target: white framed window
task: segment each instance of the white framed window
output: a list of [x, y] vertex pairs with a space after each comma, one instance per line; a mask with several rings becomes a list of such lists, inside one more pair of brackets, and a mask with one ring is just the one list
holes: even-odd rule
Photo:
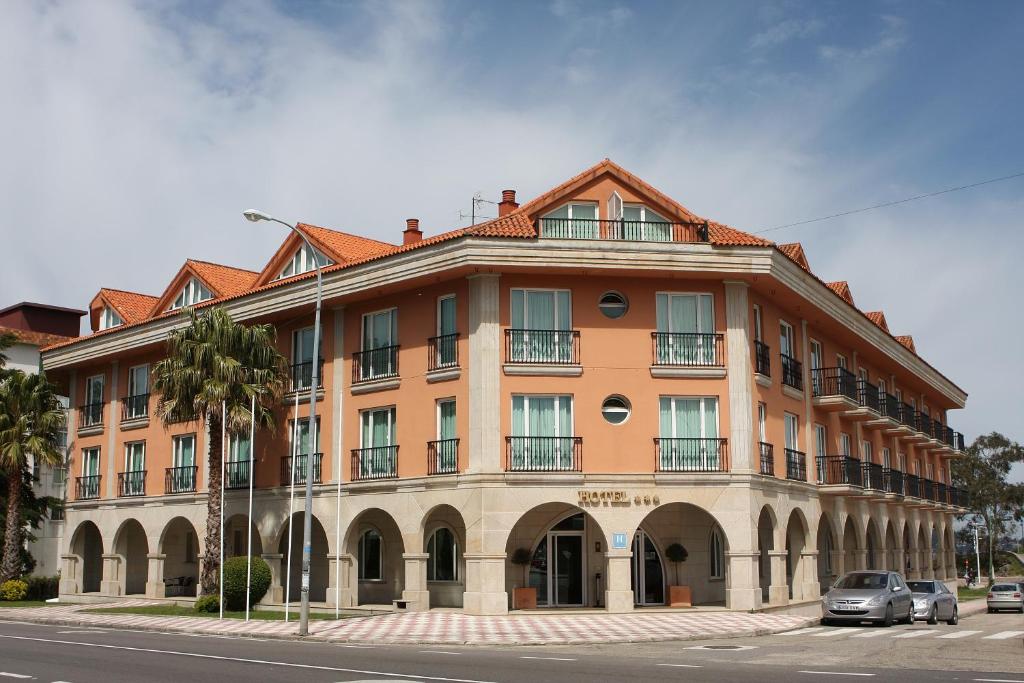
[[826, 480], [826, 458], [828, 454], [827, 429], [826, 426], [819, 423], [814, 423], [815, 445], [815, 461], [817, 465], [818, 482], [823, 484]]
[[760, 305], [754, 304], [753, 306], [754, 322], [753, 331], [755, 341], [763, 341], [763, 327], [762, 310]]
[[604, 400], [601, 407], [602, 416], [608, 424], [618, 425], [624, 423], [629, 417], [631, 413], [631, 406], [629, 402], [625, 397], [618, 395], [611, 395]]
[[127, 389], [128, 393], [124, 400], [124, 417], [128, 419], [141, 418], [148, 415], [149, 382], [149, 364], [129, 367], [128, 374]]
[[[321, 423], [319, 414], [316, 418], [316, 424], [315, 433], [313, 436], [313, 442], [310, 441], [309, 418], [307, 417], [296, 420], [289, 420], [289, 434], [290, 442], [289, 453], [295, 452], [299, 455], [306, 455], [311, 452], [315, 453], [319, 452], [320, 442], [320, 431]], [[297, 437], [297, 444], [294, 442]]]
[[384, 546], [382, 536], [376, 529], [371, 528], [366, 530], [360, 535], [358, 559], [358, 577], [360, 581], [383, 581], [384, 555]]
[[873, 446], [870, 441], [864, 440], [861, 446], [861, 450], [862, 460], [869, 463], [873, 461]]
[[195, 444], [196, 440], [194, 434], [180, 435], [173, 437], [173, 468], [183, 468], [195, 466]]
[[902, 402], [903, 398], [902, 391], [901, 389], [895, 389], [895, 397], [896, 397], [898, 401]]
[[137, 441], [135, 442], [130, 442], [125, 445], [125, 472], [142, 472], [145, 468], [145, 441]]
[[573, 239], [595, 239], [601, 236], [600, 224], [598, 220], [598, 203], [572, 202], [561, 206], [542, 217], [541, 222], [541, 237]]
[[812, 339], [809, 341], [810, 351], [810, 361], [811, 369], [814, 370], [821, 369], [823, 361], [823, 349], [821, 343], [816, 340]]
[[434, 446], [434, 473], [453, 473], [458, 472], [458, 447], [456, 413], [456, 399], [451, 397], [436, 400], [436, 442]]
[[657, 292], [656, 297], [656, 316], [657, 334], [655, 338], [655, 354], [657, 364], [684, 365], [710, 365], [716, 362], [716, 343], [712, 336], [715, 332], [714, 297], [709, 293], [685, 293]]
[[433, 352], [437, 356], [431, 360], [436, 369], [454, 367], [458, 366], [457, 345], [457, 301], [455, 293], [438, 297], [436, 312], [436, 333], [435, 348]]
[[91, 477], [100, 475], [100, 447], [87, 448], [82, 450], [82, 468], [81, 472], [83, 477]]
[[712, 528], [709, 541], [709, 578], [715, 580], [725, 578], [725, 547], [721, 530], [716, 526]]
[[213, 298], [212, 292], [201, 282], [195, 277], [191, 277], [185, 285], [170, 307], [170, 310], [180, 309]]
[[696, 471], [719, 470], [721, 463], [719, 435], [718, 397], [693, 397], [661, 396], [659, 400], [659, 466], [662, 471]]
[[907, 472], [907, 462], [905, 453], [898, 453], [898, 462], [900, 471]]
[[292, 334], [292, 363], [296, 365], [309, 363], [313, 360], [314, 326], [294, 330]]
[[195, 490], [196, 478], [195, 446], [196, 442], [194, 434], [173, 436], [172, 470], [168, 472], [168, 493], [190, 492]]
[[532, 289], [512, 288], [511, 293], [511, 327], [516, 330], [551, 331], [555, 330], [567, 331], [572, 329], [571, 302], [571, 291], [567, 289]]
[[569, 395], [512, 395], [512, 436], [510, 442], [510, 465], [513, 470], [571, 470], [574, 466], [574, 430], [573, 397]]
[[881, 452], [882, 456], [882, 464], [885, 469], [891, 469], [891, 450], [887, 447], [883, 447]]
[[785, 448], [788, 450], [799, 451], [799, 420], [797, 415], [786, 412], [784, 415], [785, 439]]
[[790, 324], [783, 320], [780, 320], [780, 354], [792, 358], [796, 358], [795, 336], [793, 328]]
[[427, 566], [427, 580], [433, 582], [457, 582], [459, 578], [459, 548], [457, 539], [454, 532], [450, 528], [443, 526], [436, 529], [429, 537], [427, 544], [428, 561]]
[[860, 367], [858, 371], [859, 378], [865, 383], [869, 383], [869, 373], [866, 368]]
[[623, 317], [628, 310], [628, 300], [624, 295], [617, 291], [608, 291], [601, 295], [598, 302], [598, 308], [603, 315], [610, 319], [617, 319]]
[[[635, 204], [624, 204], [622, 208], [621, 225], [611, 227], [616, 236], [622, 239], [640, 241], [672, 241], [672, 226], [670, 221], [645, 205]], [[620, 228], [622, 232], [621, 237], [617, 234]]]
[[99, 318], [99, 329], [103, 330], [122, 325], [123, 321], [121, 317], [113, 308], [108, 305], [104, 305]]
[[847, 457], [851, 456], [851, 439], [849, 434], [841, 431], [839, 441], [839, 450], [841, 455]]
[[886, 382], [883, 378], [879, 378], [878, 383], [879, 396], [883, 399], [887, 393], [887, 387]]
[[86, 378], [86, 403], [91, 405], [98, 404], [102, 404], [104, 400], [104, 375], [97, 375]]
[[292, 259], [285, 266], [279, 275], [277, 279], [281, 279], [311, 271], [315, 269], [317, 264], [314, 260], [314, 251], [317, 260], [321, 268], [335, 263], [325, 256], [321, 251], [312, 249], [304, 243], [294, 252]]
[[436, 327], [436, 332], [437, 336], [445, 336], [457, 333], [457, 320], [456, 316], [457, 310], [457, 300], [455, 294], [449, 294], [437, 298]]
[[847, 357], [841, 354], [837, 354], [837, 367], [844, 369], [848, 369], [848, 362]]
[[[396, 429], [396, 410], [394, 406], [374, 408], [361, 411], [361, 435], [360, 440], [361, 448], [385, 448], [395, 445]], [[306, 421], [308, 429], [308, 417]]]
[[397, 315], [399, 310], [395, 307], [362, 315], [362, 351], [389, 347], [397, 345], [398, 336]]
[[767, 405], [763, 402], [758, 402], [758, 429], [759, 441], [765, 443], [767, 442]]

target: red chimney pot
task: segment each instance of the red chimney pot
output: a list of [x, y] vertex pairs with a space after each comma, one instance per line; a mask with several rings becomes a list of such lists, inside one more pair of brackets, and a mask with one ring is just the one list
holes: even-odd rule
[[407, 219], [407, 226], [403, 233], [403, 245], [413, 244], [422, 240], [422, 231], [419, 230], [419, 220], [416, 218], [411, 218]]
[[498, 206], [498, 211], [499, 217], [507, 215], [519, 207], [519, 205], [516, 201], [516, 191], [512, 189], [507, 189], [502, 191], [502, 200]]

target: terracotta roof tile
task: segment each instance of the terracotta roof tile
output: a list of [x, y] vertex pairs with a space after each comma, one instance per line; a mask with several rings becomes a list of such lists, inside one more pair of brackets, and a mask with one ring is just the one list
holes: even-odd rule
[[132, 323], [147, 318], [159, 297], [132, 292], [107, 288], [101, 288], [98, 295], [104, 298], [116, 311], [125, 323]]
[[0, 336], [11, 334], [21, 343], [39, 347], [44, 347], [73, 340], [77, 337], [70, 337], [49, 333], [0, 326]]
[[811, 272], [810, 266], [803, 249], [801, 243], [791, 243], [778, 245], [778, 249], [785, 255], [798, 264], [806, 271]]
[[375, 254], [394, 250], [396, 245], [344, 232], [304, 223], [300, 223], [299, 227], [305, 231], [318, 246], [326, 247], [327, 255], [336, 261], [351, 261]]
[[252, 288], [259, 274], [253, 271], [192, 259], [185, 262], [194, 272], [202, 280], [219, 296], [229, 296], [240, 293]]
[[908, 349], [916, 354], [916, 347], [912, 336], [908, 335], [902, 335], [900, 336], [895, 336], [896, 341], [897, 341]]
[[855, 305], [850, 288], [847, 281], [838, 281], [836, 282], [827, 283], [827, 286], [851, 305]]
[[885, 317], [883, 311], [874, 311], [865, 313], [869, 320], [882, 329], [887, 332], [889, 332], [889, 328]]

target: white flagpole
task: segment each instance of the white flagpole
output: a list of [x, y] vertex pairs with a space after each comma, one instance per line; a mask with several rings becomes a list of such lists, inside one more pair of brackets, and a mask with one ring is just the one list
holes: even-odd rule
[[294, 511], [295, 478], [297, 454], [298, 450], [299, 392], [296, 392], [292, 438], [292, 456], [290, 482], [290, 493], [288, 523], [288, 544], [286, 564], [285, 607], [285, 622], [289, 621], [291, 563], [293, 538], [292, 527], [292, 519]]
[[225, 487], [225, 482], [224, 478], [225, 474], [226, 412], [226, 402], [222, 401], [222, 413], [221, 474], [221, 489], [220, 493], [221, 497], [220, 512], [220, 557], [219, 570], [220, 574], [219, 587], [219, 596], [220, 614], [219, 618], [223, 620], [224, 606], [223, 590], [224, 566], [224, 513], [225, 501], [224, 497]]
[[249, 442], [250, 453], [249, 460], [249, 489], [248, 512], [248, 536], [247, 559], [246, 600], [245, 622], [249, 622], [250, 606], [250, 595], [252, 547], [252, 528], [253, 524], [252, 515], [253, 502], [254, 462], [254, 439], [255, 417], [255, 393], [251, 399], [250, 441]]
[[[335, 522], [336, 530], [335, 585], [336, 583], [335, 614], [336, 620], [340, 618], [340, 552], [341, 530], [341, 521], [340, 512], [341, 502], [342, 456], [341, 443], [343, 443], [342, 429], [339, 426], [339, 444], [337, 444], [339, 456], [337, 459], [338, 466], [338, 470], [335, 474], [337, 483], [336, 510]], [[342, 409], [339, 404], [338, 418], [341, 426], [341, 417]]]

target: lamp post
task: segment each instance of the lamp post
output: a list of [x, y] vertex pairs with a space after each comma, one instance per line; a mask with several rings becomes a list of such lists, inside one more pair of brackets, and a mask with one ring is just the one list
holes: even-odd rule
[[312, 488], [314, 471], [314, 455], [317, 447], [316, 426], [316, 393], [319, 380], [319, 352], [321, 329], [322, 280], [321, 269], [317, 252], [305, 234], [294, 225], [287, 223], [261, 211], [251, 209], [242, 213], [251, 223], [264, 220], [278, 223], [298, 234], [310, 251], [316, 271], [317, 280], [310, 391], [309, 423], [310, 451], [307, 455], [305, 479], [305, 499], [301, 574], [299, 636], [308, 636], [310, 571], [311, 559]]

